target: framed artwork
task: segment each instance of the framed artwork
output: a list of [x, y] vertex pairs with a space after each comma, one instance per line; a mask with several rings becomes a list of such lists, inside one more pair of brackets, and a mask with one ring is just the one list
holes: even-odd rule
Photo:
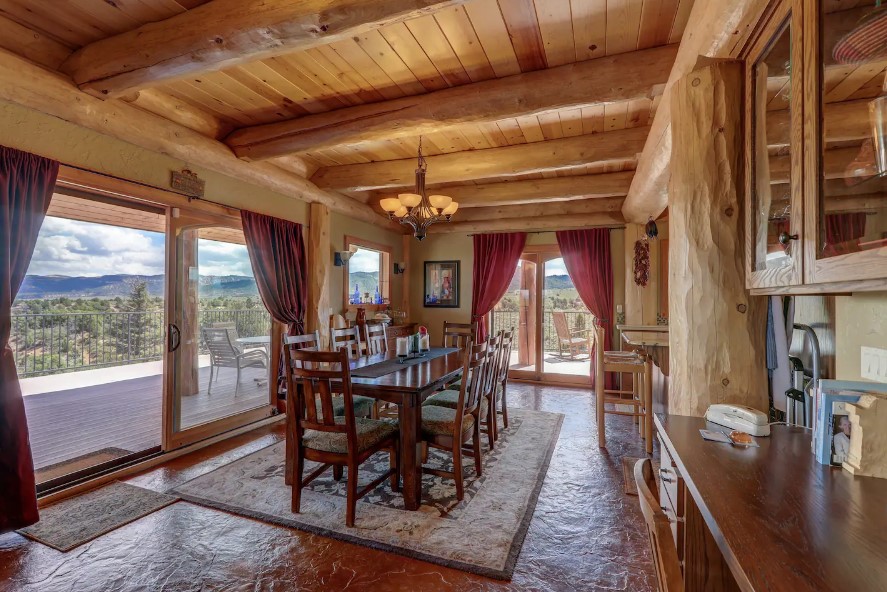
[[460, 260], [450, 261], [425, 261], [424, 266], [424, 307], [431, 308], [460, 308]]

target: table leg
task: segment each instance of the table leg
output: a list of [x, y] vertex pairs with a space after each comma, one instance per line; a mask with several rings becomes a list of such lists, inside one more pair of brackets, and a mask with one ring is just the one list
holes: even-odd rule
[[401, 468], [403, 480], [403, 489], [404, 505], [407, 510], [417, 510], [420, 504], [422, 475], [421, 454], [419, 447], [419, 434], [421, 427], [421, 406], [415, 398], [406, 396], [404, 401], [399, 407], [400, 435], [401, 439]]

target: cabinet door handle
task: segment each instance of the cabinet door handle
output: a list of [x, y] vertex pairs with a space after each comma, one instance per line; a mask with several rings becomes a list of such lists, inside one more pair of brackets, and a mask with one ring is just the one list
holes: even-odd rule
[[666, 483], [673, 483], [675, 479], [671, 476], [670, 472], [663, 468], [659, 468], [659, 475], [662, 481]]
[[790, 241], [794, 240], [798, 240], [799, 238], [798, 234], [790, 234], [785, 231], [779, 232], [778, 239], [779, 243], [784, 246], [788, 245]]

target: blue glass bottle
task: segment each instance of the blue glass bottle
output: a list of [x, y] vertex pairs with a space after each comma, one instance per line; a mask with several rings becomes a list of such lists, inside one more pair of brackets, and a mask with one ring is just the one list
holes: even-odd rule
[[375, 289], [374, 300], [374, 304], [382, 304], [382, 299], [381, 295], [379, 291], [378, 284]]
[[351, 297], [351, 304], [360, 304], [360, 300], [361, 298], [358, 284], [355, 284], [355, 290]]

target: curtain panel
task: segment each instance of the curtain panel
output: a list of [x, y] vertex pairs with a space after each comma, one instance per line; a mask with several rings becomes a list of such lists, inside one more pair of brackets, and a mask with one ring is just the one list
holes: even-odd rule
[[35, 477], [24, 405], [13, 354], [10, 347], [11, 321], [11, 308], [28, 268], [42, 223], [50, 203], [58, 174], [59, 163], [39, 156], [0, 146], [0, 533], [24, 527], [38, 521]]
[[252, 268], [264, 306], [276, 321], [286, 324], [288, 334], [293, 335], [304, 333], [304, 319], [307, 307], [306, 257], [303, 236], [302, 225], [273, 217], [244, 210], [241, 214], [244, 234]]
[[[595, 228], [579, 230], [559, 231], [555, 234], [567, 271], [577, 290], [580, 298], [604, 329], [604, 351], [612, 350], [613, 286], [613, 278], [609, 228]], [[611, 386], [612, 376], [606, 382]], [[592, 383], [595, 378], [592, 372]]]
[[473, 240], [474, 258], [471, 314], [473, 322], [478, 322], [478, 343], [487, 338], [486, 317], [506, 292], [526, 243], [526, 233], [503, 233], [499, 234], [474, 235]]

